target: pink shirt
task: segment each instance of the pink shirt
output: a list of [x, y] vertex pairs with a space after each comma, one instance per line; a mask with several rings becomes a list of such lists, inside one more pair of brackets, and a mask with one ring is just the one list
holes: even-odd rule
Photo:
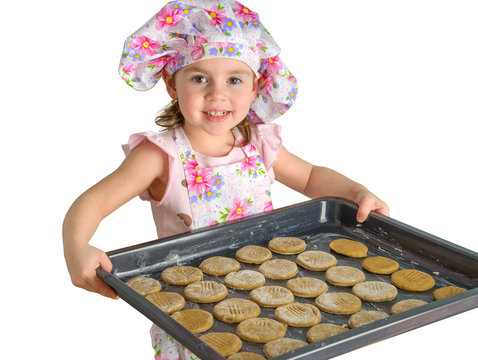
[[[158, 239], [194, 229], [191, 222], [191, 208], [188, 193], [184, 183], [185, 177], [177, 145], [172, 136], [172, 131], [166, 131], [160, 133], [149, 131], [131, 135], [128, 144], [122, 146], [126, 156], [137, 147], [147, 142], [151, 142], [161, 148], [169, 156], [169, 166], [168, 183], [163, 198], [159, 201], [154, 200], [148, 191], [141, 194], [140, 198], [151, 202], [153, 217], [157, 229]], [[252, 128], [251, 142], [256, 148], [261, 156], [271, 182], [274, 182], [274, 173], [272, 168], [277, 160], [279, 150], [282, 144], [282, 140], [280, 136], [280, 125], [274, 124], [259, 124]], [[241, 147], [235, 147], [224, 157], [209, 157], [195, 152], [198, 163], [205, 167], [210, 168], [239, 162], [245, 159], [245, 154]]]

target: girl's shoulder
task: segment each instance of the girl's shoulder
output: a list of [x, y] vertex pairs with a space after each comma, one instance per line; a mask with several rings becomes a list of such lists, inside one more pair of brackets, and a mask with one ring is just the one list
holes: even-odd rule
[[123, 150], [126, 156], [128, 155], [134, 150], [143, 144], [150, 143], [156, 146], [165, 153], [171, 156], [175, 156], [178, 152], [177, 146], [175, 142], [171, 131], [163, 131], [159, 132], [151, 131], [144, 131], [146, 132], [135, 133], [130, 136], [127, 144], [122, 145]]
[[262, 158], [267, 169], [271, 169], [277, 160], [280, 148], [282, 147], [281, 126], [277, 124], [258, 124], [252, 127], [251, 139], [251, 143], [258, 151]]

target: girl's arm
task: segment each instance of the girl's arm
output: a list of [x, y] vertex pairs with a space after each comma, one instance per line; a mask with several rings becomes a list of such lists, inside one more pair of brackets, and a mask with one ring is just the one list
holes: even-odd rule
[[387, 205], [362, 185], [350, 179], [331, 169], [323, 167], [315, 166], [290, 153], [283, 147], [281, 147], [277, 161], [273, 168], [277, 180], [287, 186], [311, 198], [316, 198], [326, 196], [336, 196], [345, 198], [358, 204], [359, 208], [357, 215], [357, 221], [361, 222], [365, 221], [371, 211], [374, 210], [385, 215], [389, 216], [389, 209]]
[[151, 184], [161, 178], [167, 170], [167, 155], [155, 145], [147, 143], [140, 146], [127, 156], [119, 168], [78, 197], [67, 212], [63, 225], [63, 241], [65, 258], [72, 282], [76, 286], [113, 298], [117, 298], [113, 290], [97, 276], [95, 271], [98, 266], [102, 266], [106, 271], [111, 271], [112, 265], [109, 259], [104, 252], [90, 245], [89, 242], [99, 224], [105, 217], [130, 200], [149, 188]]

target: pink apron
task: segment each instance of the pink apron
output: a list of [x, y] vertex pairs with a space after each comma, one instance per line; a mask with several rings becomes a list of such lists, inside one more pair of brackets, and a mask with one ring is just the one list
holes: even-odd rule
[[[260, 155], [257, 150], [251, 143], [242, 147], [246, 159], [240, 162], [211, 168], [203, 168], [197, 161], [194, 152], [182, 127], [175, 129], [175, 141], [179, 149], [185, 177], [194, 227], [196, 229], [246, 217], [255, 214], [273, 211], [270, 188], [271, 184]], [[177, 359], [183, 360], [200, 359], [187, 349], [177, 342], [169, 335], [153, 324], [151, 331], [152, 341], [156, 360]], [[239, 144], [244, 141], [238, 129], [233, 128], [236, 140]]]

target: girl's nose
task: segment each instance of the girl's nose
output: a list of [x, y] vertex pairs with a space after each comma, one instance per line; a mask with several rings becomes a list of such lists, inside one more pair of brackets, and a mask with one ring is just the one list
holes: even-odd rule
[[225, 99], [226, 95], [226, 90], [224, 86], [218, 82], [211, 82], [208, 88], [208, 90], [206, 94], [206, 100], [211, 101], [220, 101]]

